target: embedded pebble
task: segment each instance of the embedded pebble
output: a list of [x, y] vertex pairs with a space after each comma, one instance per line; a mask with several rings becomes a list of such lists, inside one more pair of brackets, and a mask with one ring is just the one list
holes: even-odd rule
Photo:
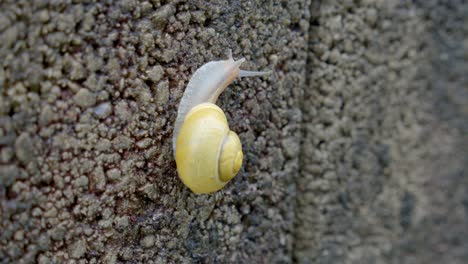
[[16, 139], [15, 144], [15, 149], [16, 157], [25, 164], [29, 163], [34, 157], [34, 151], [32, 142], [31, 138], [28, 133], [23, 133]]
[[164, 73], [164, 70], [162, 66], [158, 65], [153, 67], [147, 72], [149, 78], [152, 82], [157, 83], [162, 77]]
[[109, 102], [105, 102], [100, 104], [94, 108], [94, 113], [97, 117], [102, 119], [108, 117], [112, 112], [112, 106]]
[[156, 93], [157, 103], [159, 105], [164, 105], [168, 102], [169, 96], [169, 82], [167, 81], [161, 81], [157, 86], [157, 95]]
[[146, 236], [142, 239], [140, 243], [143, 248], [150, 248], [154, 245], [155, 241], [155, 236], [153, 235], [148, 235]]
[[81, 240], [78, 240], [69, 246], [68, 251], [71, 258], [78, 259], [84, 256], [86, 252], [86, 245], [85, 241]]
[[86, 108], [92, 106], [96, 103], [96, 98], [95, 94], [94, 94], [87, 89], [83, 88], [81, 88], [76, 94], [74, 97], [74, 102], [79, 106], [83, 108]]
[[175, 8], [172, 4], [168, 4], [161, 7], [152, 15], [151, 19], [154, 24], [155, 27], [160, 30], [163, 30], [170, 16], [174, 15], [175, 11], [176, 11]]

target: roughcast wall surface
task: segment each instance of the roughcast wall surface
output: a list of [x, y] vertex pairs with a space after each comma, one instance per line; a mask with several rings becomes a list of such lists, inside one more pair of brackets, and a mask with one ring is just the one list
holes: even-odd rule
[[[0, 1], [0, 263], [438, 263], [468, 263], [468, 42], [468, 4], [464, 1], [304, 0], [282, 1], [194, 1], [122, 0], [118, 1], [60, 0], [18, 1]], [[269, 76], [236, 80], [221, 96], [217, 103], [226, 113], [231, 129], [238, 133], [243, 144], [244, 162], [242, 170], [223, 190], [211, 195], [194, 195], [178, 180], [171, 144], [173, 127], [180, 98], [193, 72], [206, 62], [227, 58], [230, 48], [235, 58], [247, 58], [241, 68], [251, 70], [273, 70]]]

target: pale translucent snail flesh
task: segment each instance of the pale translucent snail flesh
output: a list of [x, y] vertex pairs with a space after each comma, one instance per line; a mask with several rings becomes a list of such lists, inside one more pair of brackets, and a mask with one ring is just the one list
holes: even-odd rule
[[215, 104], [220, 94], [238, 77], [262, 76], [270, 72], [243, 71], [238, 68], [246, 60], [243, 58], [235, 61], [229, 51], [229, 58], [225, 60], [208, 62], [196, 70], [189, 82], [180, 103], [174, 127], [173, 140], [173, 147], [179, 176], [184, 184], [195, 193], [212, 193], [221, 189], [237, 174], [242, 165], [243, 156], [241, 143], [237, 134], [230, 130], [224, 112]]

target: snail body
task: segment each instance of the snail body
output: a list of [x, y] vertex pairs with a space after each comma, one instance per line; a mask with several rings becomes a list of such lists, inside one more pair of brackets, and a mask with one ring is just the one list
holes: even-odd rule
[[246, 60], [242, 58], [235, 62], [231, 54], [227, 60], [209, 62], [205, 64], [196, 71], [189, 82], [180, 103], [174, 127], [173, 140], [173, 148], [179, 176], [185, 185], [195, 193], [211, 193], [220, 190], [235, 176], [241, 167], [243, 156], [241, 143], [237, 135], [230, 129], [224, 112], [215, 104], [220, 94], [238, 77], [259, 76], [267, 74], [270, 72], [257, 72], [240, 70], [239, 66]]

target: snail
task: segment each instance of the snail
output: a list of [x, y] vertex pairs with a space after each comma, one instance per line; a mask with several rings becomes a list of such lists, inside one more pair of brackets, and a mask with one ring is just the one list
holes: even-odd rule
[[238, 68], [245, 61], [244, 57], [235, 62], [229, 49], [229, 58], [225, 60], [208, 62], [195, 71], [189, 82], [180, 102], [178, 113], [174, 126], [173, 139], [173, 150], [180, 179], [191, 191], [198, 194], [215, 192], [223, 188], [238, 172], [242, 165], [243, 157], [241, 142], [237, 134], [230, 130], [226, 117], [222, 109], [215, 104], [220, 94], [238, 77], [246, 77], [266, 75], [271, 72], [244, 71]]

